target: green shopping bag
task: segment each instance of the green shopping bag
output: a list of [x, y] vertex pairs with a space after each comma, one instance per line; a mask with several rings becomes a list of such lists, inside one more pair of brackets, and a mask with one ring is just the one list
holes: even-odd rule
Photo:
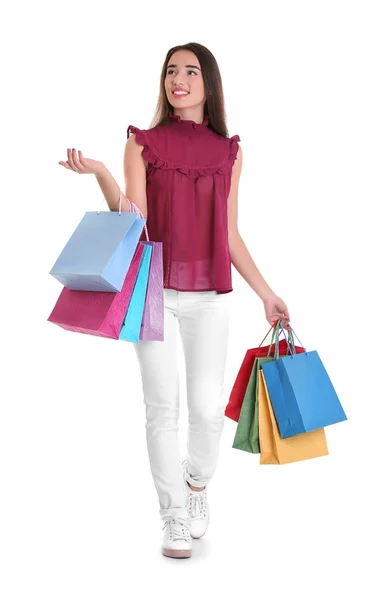
[[[279, 339], [279, 332], [281, 320], [279, 320], [273, 331], [272, 336], [271, 343], [266, 357], [256, 357], [254, 362], [241, 409], [237, 425], [235, 436], [232, 447], [241, 450], [256, 454], [260, 454], [259, 426], [258, 391], [258, 373], [263, 364], [273, 361], [278, 357], [278, 346], [275, 342]], [[288, 335], [291, 345], [295, 350], [295, 341], [291, 331], [288, 329]], [[275, 343], [275, 351], [276, 355], [270, 355], [272, 346]]]
[[271, 356], [255, 358], [254, 362], [241, 409], [239, 418], [233, 443], [233, 448], [256, 454], [260, 454], [259, 430], [258, 399], [258, 372], [263, 364], [275, 359]]

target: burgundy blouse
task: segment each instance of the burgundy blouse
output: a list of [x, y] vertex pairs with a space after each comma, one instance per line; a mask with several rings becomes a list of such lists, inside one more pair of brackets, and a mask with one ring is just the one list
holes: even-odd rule
[[208, 128], [208, 117], [200, 124], [171, 113], [168, 123], [144, 131], [131, 125], [127, 129], [127, 138], [130, 132], [136, 135], [136, 142], [143, 147], [142, 154], [147, 163], [147, 224], [150, 241], [162, 241], [163, 253], [164, 287], [182, 291], [205, 291], [216, 290], [218, 294], [232, 292], [231, 261], [228, 243], [227, 199], [230, 191], [232, 168], [237, 156], [239, 135], [227, 139]]

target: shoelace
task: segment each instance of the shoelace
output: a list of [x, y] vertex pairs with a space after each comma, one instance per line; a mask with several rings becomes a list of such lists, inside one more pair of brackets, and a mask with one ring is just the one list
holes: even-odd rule
[[205, 517], [206, 515], [206, 488], [201, 492], [194, 492], [190, 490], [188, 493], [189, 494], [188, 511], [189, 516], [193, 519]]
[[171, 517], [164, 522], [163, 531], [167, 526], [169, 529], [169, 536], [172, 541], [177, 540], [184, 539], [190, 542], [191, 538], [188, 523], [187, 521], [178, 517]]

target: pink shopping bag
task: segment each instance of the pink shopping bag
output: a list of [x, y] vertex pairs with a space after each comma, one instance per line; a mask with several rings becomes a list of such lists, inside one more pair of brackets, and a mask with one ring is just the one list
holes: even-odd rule
[[143, 245], [139, 241], [135, 252], [120, 292], [75, 291], [64, 287], [48, 319], [51, 322], [67, 330], [113, 339], [118, 339], [136, 281], [144, 249]]

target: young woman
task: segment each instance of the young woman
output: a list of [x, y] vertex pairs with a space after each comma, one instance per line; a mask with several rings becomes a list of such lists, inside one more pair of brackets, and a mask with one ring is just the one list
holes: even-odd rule
[[[228, 137], [220, 72], [213, 54], [201, 44], [191, 43], [170, 48], [162, 68], [159, 98], [154, 120], [148, 130], [129, 125], [124, 155], [125, 195], [146, 217], [150, 240], [162, 242], [164, 273], [164, 342], [141, 341], [134, 346], [141, 370], [146, 416], [146, 437], [151, 470], [158, 496], [164, 533], [162, 552], [167, 557], [191, 557], [192, 539], [203, 536], [210, 520], [207, 487], [215, 471], [224, 419], [223, 383], [227, 350], [229, 318], [229, 294], [232, 290], [231, 263], [263, 302], [267, 321], [272, 324], [281, 317], [286, 327], [290, 319], [286, 304], [273, 292], [258, 270], [245, 245], [237, 227], [237, 200], [242, 161], [242, 153], [238, 136]], [[68, 160], [60, 165], [79, 173], [94, 173], [111, 210], [118, 210], [120, 188], [103, 163], [84, 157], [81, 151], [67, 149]], [[178, 327], [185, 356], [189, 427], [186, 459], [181, 463], [178, 441], [179, 383], [177, 368], [177, 331]]]

